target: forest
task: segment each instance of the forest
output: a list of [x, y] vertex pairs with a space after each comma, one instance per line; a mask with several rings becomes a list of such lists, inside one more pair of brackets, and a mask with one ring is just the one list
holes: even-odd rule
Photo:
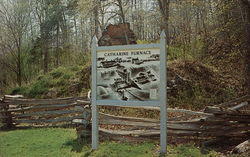
[[170, 104], [174, 105], [189, 104], [189, 106], [221, 103], [227, 100], [244, 95], [250, 92], [250, 1], [246, 0], [132, 0], [16, 0], [1, 0], [0, 6], [0, 94], [22, 94], [28, 97], [61, 97], [73, 95], [83, 95], [90, 88], [89, 81], [91, 61], [91, 41], [94, 35], [99, 39], [106, 27], [110, 24], [129, 23], [131, 30], [135, 33], [137, 44], [154, 43], [159, 42], [160, 31], [165, 30], [167, 37], [168, 60], [167, 58], [169, 80], [174, 79], [177, 75], [191, 82], [191, 85], [185, 86], [170, 94]]

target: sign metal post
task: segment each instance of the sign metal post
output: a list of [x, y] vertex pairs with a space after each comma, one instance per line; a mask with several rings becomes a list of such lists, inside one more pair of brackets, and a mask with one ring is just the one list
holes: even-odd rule
[[166, 153], [167, 141], [167, 112], [166, 108], [167, 102], [166, 103], [167, 94], [166, 87], [167, 89], [166, 82], [167, 82], [166, 77], [166, 67], [167, 69], [166, 62], [167, 58], [166, 57], [166, 36], [164, 32], [164, 30], [161, 34], [160, 45], [160, 55], [161, 53], [160, 61], [160, 65], [161, 69], [160, 74], [161, 75], [160, 90], [161, 97], [160, 98], [160, 147], [160, 153]]

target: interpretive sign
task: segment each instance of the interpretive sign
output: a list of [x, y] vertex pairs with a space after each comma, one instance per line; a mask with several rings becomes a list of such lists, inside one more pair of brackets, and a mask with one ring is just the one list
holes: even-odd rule
[[92, 110], [92, 148], [97, 150], [98, 140], [98, 105], [115, 106], [151, 106], [160, 107], [161, 129], [161, 151], [162, 153], [166, 152], [166, 123], [167, 119], [166, 114], [166, 57], [165, 36], [164, 31], [161, 35], [161, 39], [160, 44], [131, 45], [119, 46], [104, 46], [98, 47], [96, 38], [94, 37], [92, 44]]
[[103, 51], [97, 53], [97, 100], [120, 100], [125, 101], [136, 100], [140, 101], [155, 100], [159, 100], [160, 74], [160, 48], [156, 49], [142, 49], [134, 50], [112, 51]]

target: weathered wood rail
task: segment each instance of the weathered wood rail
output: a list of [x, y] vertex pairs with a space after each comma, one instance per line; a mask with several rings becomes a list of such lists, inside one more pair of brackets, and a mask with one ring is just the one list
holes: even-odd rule
[[[168, 113], [178, 113], [182, 115], [175, 117], [171, 117], [167, 123], [168, 132], [168, 136], [171, 138], [193, 139], [201, 141], [215, 139], [227, 139], [225, 140], [234, 139], [249, 139], [250, 135], [250, 112], [248, 109], [250, 106], [250, 96], [247, 96], [225, 103], [215, 106], [210, 106], [199, 112], [183, 109], [172, 108], [168, 108]], [[159, 120], [154, 119], [150, 119], [109, 115], [109, 114], [100, 113], [100, 122], [101, 126], [99, 130], [102, 136], [102, 137], [114, 140], [130, 141], [134, 141], [143, 140], [141, 141], [158, 139], [160, 134], [160, 129]], [[86, 127], [80, 127], [77, 129], [79, 137], [86, 135]], [[145, 107], [142, 109], [149, 110], [159, 110], [159, 108], [151, 107]], [[108, 129], [112, 127], [112, 130]]]
[[[167, 112], [169, 116], [167, 124], [168, 132], [168, 136], [171, 138], [175, 138], [196, 139], [203, 140], [219, 138], [237, 138], [248, 139], [250, 136], [250, 96], [245, 96], [226, 103], [224, 103], [219, 105], [206, 107], [204, 111], [196, 111], [174, 108], [168, 108]], [[12, 127], [16, 125], [37, 125], [42, 126], [55, 125], [63, 123], [69, 124], [76, 123], [78, 124], [77, 131], [79, 138], [90, 135], [91, 112], [89, 102], [82, 98], [37, 99], [26, 99], [15, 96], [6, 96], [0, 100], [0, 121], [7, 127]], [[103, 137], [114, 140], [134, 141], [143, 140], [153, 140], [159, 138], [160, 130], [160, 122], [156, 119], [138, 118], [134, 117], [116, 116], [103, 113], [100, 113], [100, 133]], [[159, 111], [159, 108], [155, 107], [128, 107], [131, 108], [148, 111], [149, 110]], [[172, 113], [176, 116], [171, 116]]]
[[78, 109], [84, 109], [84, 106], [90, 102], [86, 101], [83, 101], [83, 98], [69, 98], [47, 99], [25, 99], [19, 96], [11, 96], [5, 95], [0, 101], [0, 120], [2, 124], [6, 128], [10, 128], [20, 124], [39, 125], [56, 125], [56, 123], [72, 124], [72, 119], [83, 118], [84, 115], [83, 110], [81, 111]]

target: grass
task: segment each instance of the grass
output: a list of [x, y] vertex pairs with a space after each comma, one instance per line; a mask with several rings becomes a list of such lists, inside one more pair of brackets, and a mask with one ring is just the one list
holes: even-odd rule
[[74, 140], [75, 139], [74, 130], [72, 129], [31, 129], [27, 130], [18, 130], [5, 132], [1, 132], [0, 135], [0, 156], [3, 157], [39, 157], [50, 156], [57, 157], [70, 156], [74, 157], [81, 156], [81, 154], [76, 152], [71, 151], [72, 148], [68, 145], [66, 145], [68, 141]]
[[[101, 143], [98, 150], [94, 151], [91, 150], [91, 146], [88, 144], [83, 145], [78, 142], [76, 138], [76, 133], [75, 129], [49, 128], [41, 128], [37, 129], [16, 130], [12, 131], [4, 131], [0, 132], [0, 157], [65, 157], [155, 157], [159, 156], [158, 152], [160, 147], [155, 143], [148, 143], [134, 144], [114, 142], [107, 142]], [[192, 145], [181, 145], [179, 146], [168, 146], [168, 156], [173, 157], [184, 157], [188, 156], [197, 157], [212, 157], [217, 155], [213, 151], [208, 154], [202, 154], [199, 149]]]
[[168, 157], [216, 157], [217, 155], [218, 154], [214, 151], [211, 151], [206, 154], [202, 154], [201, 150], [200, 149], [195, 147], [192, 145], [180, 145], [175, 147], [173, 146], [169, 146], [168, 149]]
[[154, 152], [153, 152], [155, 144], [151, 143], [135, 144], [131, 145], [133, 144], [111, 142], [109, 143], [102, 143], [99, 148], [98, 151], [94, 151], [90, 156], [97, 157], [120, 157], [118, 156], [125, 157], [150, 157], [154, 156]]

